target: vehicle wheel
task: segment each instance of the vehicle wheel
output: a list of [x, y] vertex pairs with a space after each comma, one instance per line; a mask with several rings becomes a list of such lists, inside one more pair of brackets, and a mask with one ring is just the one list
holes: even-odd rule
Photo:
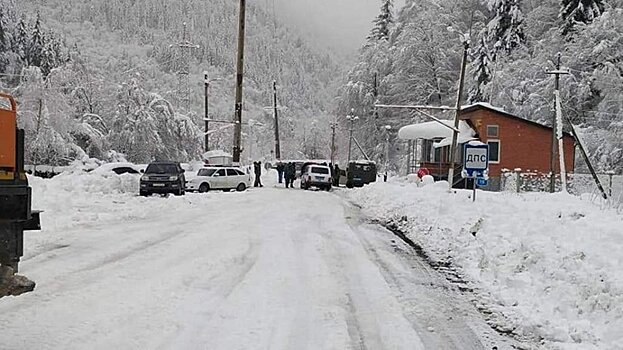
[[149, 193], [144, 191], [140, 191], [140, 196], [146, 197], [150, 195]]
[[347, 188], [352, 188], [354, 187], [352, 182], [347, 182], [346, 185]]
[[201, 193], [205, 193], [209, 191], [210, 189], [209, 184], [205, 183], [202, 183], [199, 187], [199, 192]]
[[174, 192], [175, 197], [176, 196], [181, 196], [185, 194], [185, 193], [183, 189], [180, 189]]
[[326, 185], [326, 190], [329, 191], [331, 191], [332, 187], [333, 186], [329, 185], [327, 187]]
[[246, 189], [246, 185], [244, 183], [240, 183], [237, 187], [236, 190], [239, 192], [245, 191]]

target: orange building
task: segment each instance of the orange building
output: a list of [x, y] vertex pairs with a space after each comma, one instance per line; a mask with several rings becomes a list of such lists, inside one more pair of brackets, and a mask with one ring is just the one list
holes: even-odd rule
[[[552, 128], [538, 123], [521, 118], [486, 104], [478, 104], [464, 107], [461, 111], [460, 118], [460, 128], [459, 144], [472, 140], [477, 140], [489, 145], [489, 165], [490, 189], [495, 190], [499, 189], [502, 169], [513, 170], [519, 168], [523, 171], [546, 174], [550, 173], [550, 157], [552, 146]], [[399, 131], [399, 138], [416, 141], [413, 150], [414, 155], [410, 171], [414, 168], [427, 168], [436, 179], [447, 179], [449, 164], [449, 146], [452, 130], [434, 122], [428, 122], [405, 127]], [[571, 134], [563, 133], [563, 145], [566, 171], [570, 173], [574, 171], [575, 161], [575, 140]], [[461, 151], [457, 153], [454, 184], [461, 184], [460, 171], [463, 159]], [[437, 124], [437, 133], [431, 132], [430, 128], [423, 132], [423, 125]], [[555, 165], [555, 172], [560, 173], [558, 154], [556, 154]], [[451, 121], [446, 121], [449, 125], [453, 125]]]

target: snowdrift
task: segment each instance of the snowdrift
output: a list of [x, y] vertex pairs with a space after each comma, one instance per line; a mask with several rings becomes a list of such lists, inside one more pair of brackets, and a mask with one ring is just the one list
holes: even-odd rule
[[523, 194], [478, 192], [476, 202], [472, 203], [471, 192], [460, 190], [450, 193], [445, 186], [418, 187], [414, 183], [375, 183], [354, 191], [343, 192], [349, 199], [361, 206], [367, 215], [384, 223], [398, 228], [422, 248], [433, 262], [452, 267], [466, 278], [478, 296], [478, 307], [491, 315], [489, 321], [497, 330], [512, 333], [518, 338], [540, 343], [550, 349], [620, 349], [623, 339], [623, 258], [623, 215], [591, 201], [596, 197], [589, 195], [581, 197], [564, 194], [527, 193]]

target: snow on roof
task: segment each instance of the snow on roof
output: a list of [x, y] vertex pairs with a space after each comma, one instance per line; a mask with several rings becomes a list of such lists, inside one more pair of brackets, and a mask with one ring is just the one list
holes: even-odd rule
[[207, 159], [215, 157], [229, 157], [233, 158], [234, 157], [230, 154], [222, 150], [214, 150], [203, 153], [203, 157], [205, 159]]
[[463, 105], [461, 108], [462, 110], [474, 107], [479, 106], [489, 109], [497, 111], [502, 113], [509, 114], [511, 114], [502, 108], [498, 107], [496, 107], [488, 103], [484, 102], [479, 102], [474, 104], [468, 105]]
[[[453, 132], [450, 128], [444, 126], [436, 121], [431, 121], [422, 123], [409, 125], [401, 128], [398, 133], [399, 138], [408, 140], [423, 139], [427, 139], [444, 138], [439, 142], [434, 144], [434, 147], [441, 147], [450, 145]], [[475, 139], [476, 132], [464, 121], [459, 121], [459, 135], [458, 142], [463, 143]], [[440, 121], [449, 126], [453, 126], [455, 121], [447, 120], [442, 120]]]

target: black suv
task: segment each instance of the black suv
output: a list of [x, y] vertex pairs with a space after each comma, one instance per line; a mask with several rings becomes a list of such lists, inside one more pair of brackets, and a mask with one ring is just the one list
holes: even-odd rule
[[155, 162], [149, 164], [140, 180], [140, 196], [147, 196], [154, 193], [163, 194], [172, 193], [176, 195], [185, 195], [185, 182], [184, 169], [182, 169], [179, 163], [173, 162]]

